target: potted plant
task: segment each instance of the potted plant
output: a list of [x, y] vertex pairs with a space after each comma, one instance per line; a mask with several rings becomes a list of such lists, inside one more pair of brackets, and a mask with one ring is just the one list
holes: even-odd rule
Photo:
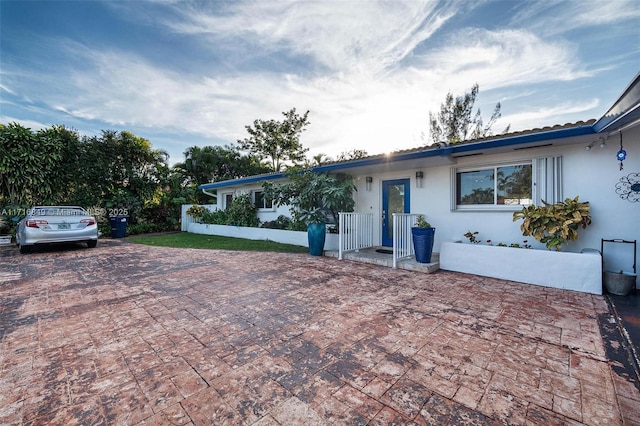
[[412, 227], [412, 236], [414, 247], [415, 256], [418, 263], [430, 263], [433, 249], [435, 230], [422, 214], [417, 219], [414, 227]]
[[355, 202], [352, 195], [355, 187], [350, 177], [343, 175], [332, 175], [294, 168], [287, 173], [288, 181], [280, 184], [269, 182], [263, 183], [265, 198], [273, 200], [274, 205], [289, 205], [294, 222], [301, 221], [307, 224], [307, 229], [310, 254], [317, 256], [322, 255], [326, 236], [326, 225], [328, 218], [338, 224], [338, 212], [353, 212]]
[[513, 214], [513, 221], [524, 220], [520, 227], [524, 236], [532, 236], [538, 241], [546, 245], [549, 250], [562, 251], [562, 244], [577, 240], [579, 227], [585, 228], [591, 224], [590, 207], [589, 202], [580, 202], [577, 195], [574, 199], [567, 198], [562, 202], [552, 204], [544, 202], [542, 206], [531, 205]]

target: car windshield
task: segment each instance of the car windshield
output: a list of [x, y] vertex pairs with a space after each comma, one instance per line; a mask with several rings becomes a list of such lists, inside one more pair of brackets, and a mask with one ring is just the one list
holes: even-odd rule
[[34, 208], [31, 215], [34, 216], [82, 216], [87, 214], [83, 209], [79, 208], [67, 207], [44, 207], [40, 208]]

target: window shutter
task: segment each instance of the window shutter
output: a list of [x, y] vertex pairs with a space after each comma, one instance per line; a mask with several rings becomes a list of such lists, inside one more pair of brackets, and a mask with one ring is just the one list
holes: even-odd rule
[[563, 200], [562, 187], [562, 156], [550, 157], [537, 158], [533, 160], [534, 166], [534, 174], [533, 178], [534, 182], [534, 201], [535, 205], [542, 205], [542, 200], [548, 203], [556, 203]]

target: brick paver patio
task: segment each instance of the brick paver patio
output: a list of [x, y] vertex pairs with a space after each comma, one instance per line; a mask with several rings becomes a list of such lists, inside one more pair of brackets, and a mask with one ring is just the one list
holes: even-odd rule
[[157, 248], [106, 239], [95, 249], [47, 250], [22, 257], [15, 248], [0, 248], [0, 424], [250, 424], [263, 425], [320, 424], [539, 424], [640, 425], [640, 392], [631, 382], [617, 375], [605, 352], [598, 321], [608, 320], [608, 308], [602, 297], [441, 271], [429, 275], [306, 255]]

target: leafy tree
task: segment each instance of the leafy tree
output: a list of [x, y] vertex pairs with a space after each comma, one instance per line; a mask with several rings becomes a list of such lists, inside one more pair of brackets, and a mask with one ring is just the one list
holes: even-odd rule
[[366, 150], [358, 149], [353, 149], [349, 151], [344, 151], [338, 156], [337, 160], [340, 161], [346, 161], [359, 159], [367, 157], [369, 155], [367, 151]]
[[229, 146], [208, 146], [202, 147], [194, 146], [187, 149], [184, 153], [185, 158], [183, 162], [177, 164], [173, 167], [181, 170], [188, 179], [190, 183], [201, 184], [238, 178], [267, 172], [269, 169], [260, 163], [260, 158], [252, 154], [244, 155], [235, 147]]
[[77, 133], [62, 126], [54, 126], [48, 129], [41, 130], [36, 133], [16, 123], [11, 123], [6, 125], [0, 124], [0, 200], [6, 205], [25, 205], [51, 203], [55, 201], [68, 199], [69, 189], [74, 183], [73, 168], [76, 163], [75, 153], [79, 143]]
[[296, 109], [292, 107], [291, 111], [281, 113], [286, 117], [283, 121], [258, 119], [254, 121], [253, 126], [244, 126], [251, 137], [238, 141], [242, 149], [247, 150], [251, 153], [262, 157], [269, 161], [272, 171], [280, 171], [287, 160], [295, 165], [304, 161], [308, 148], [303, 148], [300, 142], [300, 135], [309, 123], [308, 118], [309, 110], [302, 116], [296, 113]]
[[85, 137], [79, 155], [80, 164], [85, 165], [79, 169], [81, 185], [78, 185], [76, 197], [85, 206], [102, 206], [108, 209], [116, 209], [128, 212], [134, 221], [142, 212], [145, 202], [152, 199], [158, 189], [164, 186], [162, 177], [168, 175], [167, 154], [163, 151], [154, 149], [149, 141], [126, 131], [119, 132], [108, 130], [102, 132], [101, 137]]
[[[491, 116], [486, 125], [483, 122], [480, 109], [472, 117], [473, 109], [479, 89], [477, 82], [472, 88], [470, 93], [466, 93], [462, 96], [454, 97], [450, 91], [446, 96], [445, 101], [441, 104], [439, 113], [435, 114], [429, 111], [429, 118], [430, 132], [433, 143], [445, 141], [451, 144], [457, 143], [469, 139], [476, 139], [492, 135], [491, 129], [496, 120], [501, 117], [501, 106], [500, 102], [497, 103]], [[510, 125], [505, 128], [504, 133], [509, 131]]]

